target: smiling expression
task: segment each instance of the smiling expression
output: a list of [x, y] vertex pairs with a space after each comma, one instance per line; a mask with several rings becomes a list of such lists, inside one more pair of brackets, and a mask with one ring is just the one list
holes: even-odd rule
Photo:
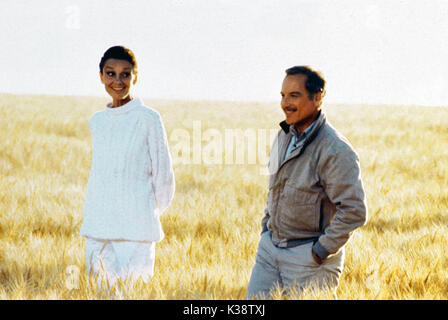
[[107, 93], [113, 98], [112, 107], [118, 107], [125, 104], [131, 100], [130, 92], [131, 86], [135, 84], [137, 80], [137, 76], [133, 72], [133, 67], [131, 63], [125, 60], [111, 58], [106, 61], [102, 72], [100, 72], [100, 76], [101, 82], [105, 85], [105, 89]]
[[296, 74], [294, 75], [287, 75], [283, 82], [281, 94], [281, 106], [286, 118], [286, 123], [290, 125], [294, 124], [299, 133], [303, 132], [317, 117], [319, 113], [321, 101], [321, 92], [316, 93], [312, 99], [310, 99], [309, 93], [305, 85], [307, 76], [302, 74]]

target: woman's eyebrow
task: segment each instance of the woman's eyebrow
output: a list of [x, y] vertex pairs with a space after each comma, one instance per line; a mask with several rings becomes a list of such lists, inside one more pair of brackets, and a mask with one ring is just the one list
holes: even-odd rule
[[[122, 71], [130, 71], [133, 69], [129, 67], [124, 67]], [[114, 70], [114, 68], [110, 66], [105, 66], [105, 69]]]

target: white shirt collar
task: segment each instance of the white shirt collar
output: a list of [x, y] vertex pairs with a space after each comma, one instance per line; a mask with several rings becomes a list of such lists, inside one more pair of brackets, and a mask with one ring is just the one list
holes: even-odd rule
[[111, 108], [110, 103], [106, 105], [106, 112], [111, 115], [119, 115], [127, 112], [139, 105], [142, 105], [142, 103], [141, 99], [137, 98], [134, 98], [122, 106], [116, 107], [112, 107]]

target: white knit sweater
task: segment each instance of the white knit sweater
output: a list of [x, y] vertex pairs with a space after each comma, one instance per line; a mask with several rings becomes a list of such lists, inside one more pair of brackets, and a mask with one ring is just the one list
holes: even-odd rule
[[99, 239], [148, 241], [159, 241], [163, 239], [164, 235], [159, 216], [168, 206], [174, 195], [175, 183], [165, 129], [160, 116], [158, 112], [144, 105], [140, 99], [133, 99], [125, 105], [113, 108], [109, 107], [94, 114], [89, 121], [93, 144], [92, 163], [86, 194], [84, 209], [84, 218], [81, 230], [81, 236]]

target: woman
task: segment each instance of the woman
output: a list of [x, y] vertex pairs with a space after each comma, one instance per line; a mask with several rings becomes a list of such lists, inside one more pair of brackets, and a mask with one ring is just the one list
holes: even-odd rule
[[113, 284], [118, 278], [125, 279], [130, 275], [133, 280], [141, 276], [146, 283], [154, 273], [155, 243], [161, 240], [164, 236], [159, 217], [168, 206], [174, 195], [175, 184], [170, 155], [163, 123], [158, 112], [144, 105], [140, 99], [130, 96], [131, 87], [137, 82], [137, 62], [131, 50], [122, 46], [113, 46], [106, 51], [100, 62], [100, 78], [112, 100], [104, 110], [95, 113], [89, 120], [93, 146], [91, 170], [87, 187], [81, 236], [86, 237], [86, 249], [87, 271], [94, 274], [106, 275], [108, 281]]

